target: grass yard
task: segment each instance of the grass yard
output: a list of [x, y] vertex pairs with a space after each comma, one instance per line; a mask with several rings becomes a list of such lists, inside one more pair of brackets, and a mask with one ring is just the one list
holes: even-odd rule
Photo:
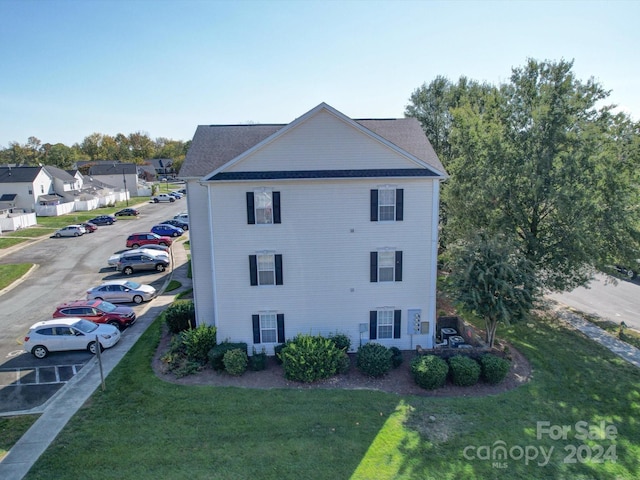
[[0, 436], [0, 461], [5, 457], [9, 450], [31, 426], [36, 421], [38, 417], [37, 415], [24, 415], [24, 416], [8, 418], [0, 418], [0, 432], [3, 432]]
[[27, 479], [75, 478], [92, 479], [304, 479], [542, 479], [639, 479], [640, 475], [640, 371], [590, 340], [547, 319], [500, 328], [498, 334], [507, 338], [530, 359], [534, 370], [531, 383], [501, 395], [458, 398], [403, 396], [364, 390], [287, 389], [257, 390], [226, 387], [182, 386], [161, 382], [151, 369], [151, 360], [160, 337], [160, 319], [154, 323], [106, 380], [107, 390], [96, 392], [29, 472]]
[[9, 285], [23, 276], [34, 265], [29, 263], [24, 263], [22, 264], [14, 264], [0, 265], [0, 290], [4, 289]]
[[27, 241], [21, 238], [12, 238], [5, 236], [1, 238], [0, 239], [0, 249], [12, 247], [13, 246], [21, 243], [25, 241]]

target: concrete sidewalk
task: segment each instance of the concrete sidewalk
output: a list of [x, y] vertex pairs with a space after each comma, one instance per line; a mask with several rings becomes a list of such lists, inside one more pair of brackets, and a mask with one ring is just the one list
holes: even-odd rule
[[618, 339], [604, 330], [573, 313], [565, 306], [554, 301], [549, 307], [555, 314], [558, 318], [581, 332], [591, 339], [607, 348], [614, 353], [635, 366], [640, 368], [640, 350]]
[[[27, 412], [14, 412], [7, 414], [43, 413], [40, 417], [13, 447], [0, 463], [0, 480], [18, 480], [22, 479], [71, 418], [85, 402], [101, 385], [101, 376], [97, 357], [89, 362], [62, 388], [42, 406]], [[177, 294], [192, 287], [191, 279], [187, 277], [188, 265], [188, 258], [183, 242], [178, 242], [172, 249], [173, 257], [173, 269], [162, 288], [158, 297], [145, 305], [144, 311], [140, 314], [136, 323], [131, 329], [127, 329], [117, 345], [103, 352], [101, 356], [104, 376], [108, 385], [108, 375], [155, 319], [167, 306], [173, 302]], [[163, 293], [171, 279], [179, 281], [182, 285], [180, 289], [167, 293]]]

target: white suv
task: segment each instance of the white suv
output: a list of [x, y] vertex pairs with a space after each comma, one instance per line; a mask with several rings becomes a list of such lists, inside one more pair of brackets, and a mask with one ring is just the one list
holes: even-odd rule
[[154, 203], [165, 202], [169, 202], [171, 203], [175, 202], [175, 197], [165, 193], [160, 193], [152, 198], [152, 199]]

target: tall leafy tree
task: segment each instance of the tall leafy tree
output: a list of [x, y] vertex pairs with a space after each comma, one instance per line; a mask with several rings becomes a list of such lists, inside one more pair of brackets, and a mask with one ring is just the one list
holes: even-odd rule
[[573, 62], [540, 62], [530, 59], [524, 67], [513, 69], [509, 83], [482, 92], [482, 101], [462, 96], [459, 103], [449, 110], [452, 124], [447, 137], [452, 151], [445, 166], [451, 176], [442, 194], [448, 215], [443, 237], [450, 241], [469, 238], [472, 233], [482, 230], [515, 239], [519, 253], [534, 264], [537, 277], [548, 290], [567, 290], [588, 281], [594, 269], [607, 270], [613, 261], [631, 257], [639, 251], [638, 170], [638, 127], [623, 115], [613, 115], [610, 106], [599, 106], [610, 94], [592, 79], [582, 83], [572, 72]]

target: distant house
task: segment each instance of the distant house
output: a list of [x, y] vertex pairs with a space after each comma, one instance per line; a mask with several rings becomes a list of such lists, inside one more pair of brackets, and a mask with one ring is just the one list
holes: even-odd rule
[[173, 159], [167, 158], [160, 159], [149, 159], [148, 161], [153, 167], [155, 171], [157, 178], [167, 177], [175, 175], [175, 171], [173, 168]]
[[248, 343], [250, 351], [273, 353], [275, 346], [296, 335], [342, 333], [350, 336], [352, 349], [370, 341], [405, 349], [432, 346], [435, 337], [439, 186], [447, 175], [416, 118], [353, 120], [323, 102], [289, 124], [199, 125], [179, 175], [186, 183], [190, 223], [190, 237], [197, 324], [217, 326], [217, 339]]
[[28, 212], [35, 212], [37, 205], [41, 202], [53, 202], [62, 200], [61, 196], [56, 195], [54, 187], [54, 178], [42, 166], [36, 167], [0, 167], [0, 196], [5, 200], [0, 200], [3, 204], [4, 208], [20, 209]]
[[115, 188], [128, 191], [130, 196], [138, 196], [138, 189], [137, 185], [138, 177], [138, 165], [130, 163], [102, 162], [96, 164], [92, 164], [88, 170], [88, 175], [106, 184], [114, 186]]

